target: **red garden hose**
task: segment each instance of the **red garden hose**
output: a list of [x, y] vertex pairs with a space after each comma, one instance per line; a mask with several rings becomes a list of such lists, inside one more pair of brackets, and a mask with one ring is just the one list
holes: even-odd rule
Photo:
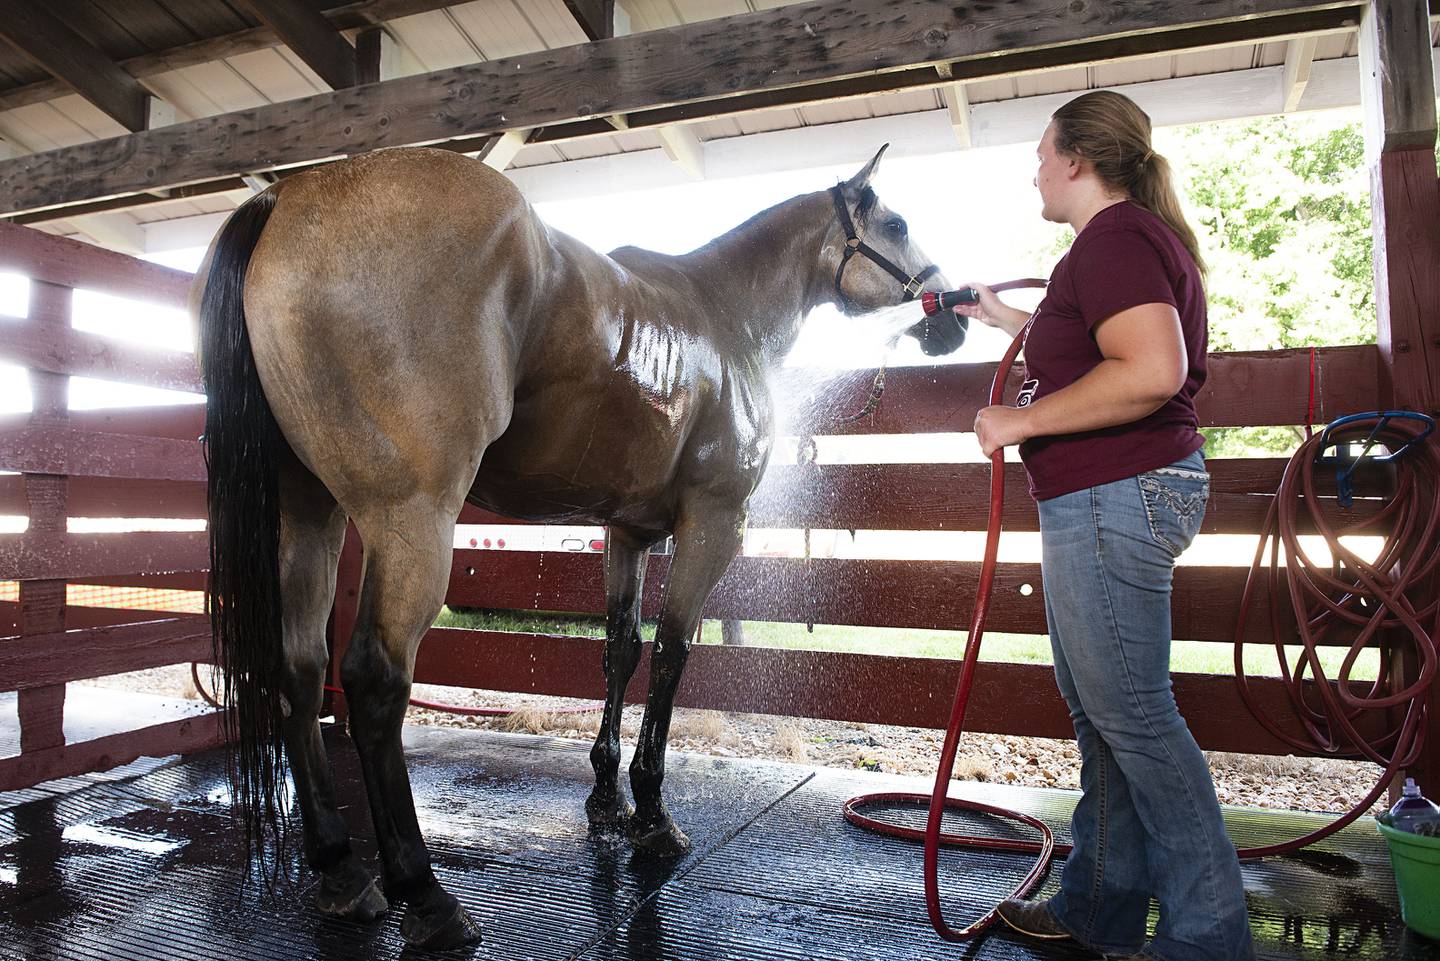
[[[1037, 817], [946, 795], [972, 686], [993, 585], [1003, 509], [1004, 483], [1003, 449], [991, 454], [991, 492], [986, 544], [965, 653], [932, 794], [878, 793], [850, 798], [842, 808], [848, 822], [882, 834], [924, 842], [924, 875], [926, 906], [932, 926], [947, 941], [969, 941], [989, 929], [998, 918], [994, 910], [959, 931], [951, 929], [943, 918], [938, 889], [938, 851], [940, 844], [1025, 853], [1038, 853], [1037, 861], [1010, 896], [1023, 898], [1046, 873], [1055, 845], [1051, 829]], [[944, 809], [982, 812], [1024, 823], [1040, 832], [1040, 841], [1022, 841], [940, 833]], [[928, 804], [929, 810], [925, 832], [880, 821], [859, 812], [858, 807], [880, 803]], [[1002, 403], [1004, 383], [1025, 339], [1023, 331], [1013, 341], [999, 365], [991, 386], [989, 404]]]
[[[1440, 454], [1420, 436], [1383, 421], [1379, 413], [1351, 418], [1343, 438], [1367, 433], [1394, 451], [1409, 444], [1415, 448], [1407, 459], [1396, 459], [1396, 495], [1375, 515], [1335, 529], [1322, 517], [1311, 470], [1331, 433], [1307, 440], [1290, 460], [1268, 515], [1243, 595], [1235, 637], [1236, 676], [1240, 695], [1260, 723], [1279, 739], [1306, 753], [1365, 758], [1386, 767], [1375, 787], [1354, 809], [1318, 830], [1289, 842], [1238, 851], [1242, 859], [1290, 853], [1341, 830], [1369, 809], [1399, 771], [1419, 758], [1426, 718], [1426, 700], [1436, 672], [1440, 597], [1416, 610], [1406, 591], [1424, 592], [1440, 565]], [[924, 885], [928, 918], [941, 939], [960, 942], [975, 939], [996, 923], [995, 909], [958, 931], [944, 920], [938, 889], [938, 852], [941, 844], [1039, 855], [1010, 897], [1024, 898], [1047, 872], [1052, 855], [1069, 853], [1069, 845], [1057, 845], [1047, 824], [1029, 815], [947, 795], [979, 653], [996, 566], [1004, 493], [1003, 451], [991, 455], [991, 499], [985, 551], [967, 645], [932, 794], [881, 793], [858, 796], [844, 803], [843, 814], [850, 823], [886, 835], [924, 842]], [[1255, 702], [1243, 668], [1244, 627], [1259, 583], [1269, 583], [1273, 634], [1283, 679], [1304, 735], [1286, 731]], [[1382, 629], [1402, 629], [1416, 680], [1401, 691], [1392, 691], [1394, 639], [1383, 645], [1379, 676], [1365, 695], [1352, 694], [1348, 678], [1358, 653]], [[1039, 840], [1028, 841], [941, 833], [944, 809], [981, 812], [1025, 823], [1039, 832]], [[1304, 504], [1336, 560], [1333, 571], [1323, 572], [1311, 562], [1298, 541], [1298, 504]], [[1347, 626], [1356, 634], [1334, 685], [1326, 679], [1316, 648], [1327, 631]], [[877, 820], [857, 810], [871, 804], [929, 804], [925, 832]], [[1375, 563], [1364, 561], [1345, 548], [1338, 539], [1388, 522], [1392, 528]], [[1004, 383], [1024, 341], [1023, 330], [1007, 351], [992, 382], [989, 404], [1001, 404]], [[1293, 627], [1281, 622], [1279, 545], [1283, 539], [1289, 563], [1283, 565], [1284, 586], [1295, 610]], [[1368, 736], [1359, 729], [1363, 712], [1402, 717], [1381, 734]], [[1283, 639], [1293, 636], [1295, 626], [1304, 649], [1293, 669], [1287, 663]], [[1271, 544], [1269, 572], [1262, 572], [1267, 543]], [[1317, 681], [1308, 691], [1302, 682], [1307, 670]]]

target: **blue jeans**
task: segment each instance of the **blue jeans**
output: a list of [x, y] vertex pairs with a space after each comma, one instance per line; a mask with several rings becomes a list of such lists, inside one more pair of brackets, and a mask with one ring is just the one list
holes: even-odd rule
[[[1058, 686], [1070, 709], [1082, 760], [1082, 797], [1073, 816], [1074, 850], [1065, 863], [1059, 894], [1048, 903], [1057, 921], [1082, 943], [1103, 954], [1143, 954], [1161, 961], [1248, 961], [1254, 957], [1238, 860], [1226, 832], [1207, 764], [1173, 701], [1170, 672], [1172, 566], [1199, 530], [1210, 488], [1203, 457], [1198, 451], [1168, 467], [1039, 502], [1044, 594]], [[1161, 908], [1154, 939], [1145, 946], [1147, 914], [1152, 896]]]

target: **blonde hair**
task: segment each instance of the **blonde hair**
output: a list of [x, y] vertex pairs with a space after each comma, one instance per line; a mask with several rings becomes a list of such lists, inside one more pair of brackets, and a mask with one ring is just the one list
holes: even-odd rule
[[1203, 274], [1207, 268], [1200, 253], [1196, 235], [1185, 220], [1173, 183], [1170, 165], [1166, 159], [1151, 148], [1151, 118], [1129, 98], [1113, 91], [1101, 90], [1084, 94], [1066, 103], [1053, 114], [1056, 150], [1088, 161], [1104, 184], [1129, 195], [1135, 203], [1160, 217], [1179, 238]]

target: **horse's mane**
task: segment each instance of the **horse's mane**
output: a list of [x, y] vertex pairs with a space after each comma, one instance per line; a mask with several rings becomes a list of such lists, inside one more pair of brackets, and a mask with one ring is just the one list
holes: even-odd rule
[[744, 232], [779, 208], [792, 203], [806, 194], [800, 194], [776, 203], [757, 212], [738, 225], [725, 231], [689, 252], [685, 256], [701, 253], [714, 247], [731, 236]]
[[879, 199], [873, 188], [866, 186], [862, 192], [855, 210], [856, 220], [865, 220], [873, 210]]

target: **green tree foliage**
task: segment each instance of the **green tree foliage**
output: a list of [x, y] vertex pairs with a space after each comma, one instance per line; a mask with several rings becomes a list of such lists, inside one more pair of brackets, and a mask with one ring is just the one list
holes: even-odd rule
[[1248, 350], [1369, 343], [1376, 338], [1369, 191], [1361, 125], [1345, 114], [1291, 115], [1162, 131], [1157, 146], [1173, 161], [1191, 219], [1210, 267], [1208, 286], [1211, 350]]
[[[1210, 267], [1207, 283], [1211, 350], [1254, 350], [1373, 343], [1377, 334], [1372, 263], [1373, 238], [1363, 133], [1352, 112], [1323, 115], [1289, 115], [1163, 131], [1156, 144], [1173, 162], [1188, 213]], [[1302, 436], [1296, 428], [1207, 429], [1207, 451], [1212, 457], [1289, 453]]]

